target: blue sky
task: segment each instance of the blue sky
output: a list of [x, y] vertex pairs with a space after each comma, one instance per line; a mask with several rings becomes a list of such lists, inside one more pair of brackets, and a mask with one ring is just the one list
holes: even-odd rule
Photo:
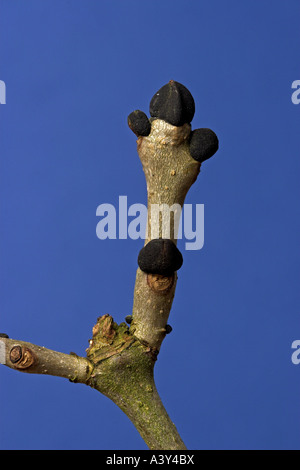
[[[160, 87], [172, 79], [184, 84], [191, 92], [197, 105], [192, 127], [209, 127], [217, 133], [221, 147], [215, 156], [203, 164], [201, 173], [187, 196], [186, 203], [205, 205], [205, 245], [200, 251], [184, 251], [184, 241], [178, 243], [184, 258], [169, 322], [174, 330], [164, 341], [155, 370], [157, 386], [165, 406], [189, 449], [300, 449], [300, 367], [291, 362], [291, 342], [299, 339], [300, 281], [300, 176], [299, 143], [300, 105], [293, 105], [291, 83], [299, 78], [299, 4], [298, 0], [245, 2], [236, 0], [184, 1], [59, 0], [0, 0], [0, 79], [6, 83], [6, 105], [0, 106], [0, 329], [12, 338], [25, 340], [56, 350], [84, 355], [97, 316], [108, 313], [119, 323], [131, 312], [138, 253], [144, 243], [140, 240], [99, 240], [96, 235], [96, 207], [103, 203], [117, 204], [120, 195], [127, 195], [129, 204], [146, 202], [146, 187], [133, 133], [127, 128], [127, 115], [136, 108], [148, 113], [151, 98]], [[143, 449], [147, 448], [128, 418], [110, 400], [91, 389], [60, 378], [22, 374], [0, 367], [0, 449]]]

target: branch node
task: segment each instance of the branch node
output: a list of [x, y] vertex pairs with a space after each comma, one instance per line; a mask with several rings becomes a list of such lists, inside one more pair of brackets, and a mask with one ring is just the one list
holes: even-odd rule
[[27, 369], [33, 365], [36, 364], [37, 360], [32, 350], [24, 346], [16, 345], [14, 345], [11, 349], [9, 355], [11, 361], [15, 368], [25, 370], [23, 369]]

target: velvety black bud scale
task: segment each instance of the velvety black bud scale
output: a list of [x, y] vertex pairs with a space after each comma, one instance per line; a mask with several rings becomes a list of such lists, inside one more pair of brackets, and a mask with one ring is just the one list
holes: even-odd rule
[[5, 338], [9, 338], [9, 336], [8, 335], [4, 333], [0, 333], [0, 337]]
[[168, 84], [164, 85], [152, 98], [150, 104], [150, 113], [151, 117], [161, 119], [175, 126], [181, 126], [186, 123], [190, 123], [194, 117], [195, 109], [195, 103], [191, 94], [187, 88], [178, 82], [171, 80]]
[[174, 242], [168, 239], [155, 239], [150, 241], [147, 245], [143, 247], [138, 256], [138, 264], [141, 270], [149, 274], [160, 274], [164, 276], [170, 276], [182, 266], [183, 260], [182, 255], [174, 243]]
[[129, 324], [131, 324], [132, 320], [132, 315], [128, 315], [125, 317], [125, 321]]
[[151, 130], [151, 124], [146, 114], [143, 112], [139, 110], [134, 110], [128, 117], [128, 124], [131, 130], [138, 136], [147, 136], [150, 134]]
[[166, 332], [166, 334], [170, 334], [172, 332], [172, 328], [171, 325], [167, 324], [165, 328]]
[[208, 159], [214, 155], [217, 151], [219, 147], [219, 142], [217, 137], [215, 133], [210, 129], [204, 128], [194, 130], [191, 134], [190, 147], [190, 153], [193, 158], [200, 163]]

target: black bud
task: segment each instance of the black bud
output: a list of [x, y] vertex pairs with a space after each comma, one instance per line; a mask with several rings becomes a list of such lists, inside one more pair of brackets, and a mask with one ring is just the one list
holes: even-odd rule
[[128, 124], [131, 130], [138, 136], [147, 136], [150, 134], [151, 130], [151, 124], [146, 114], [143, 112], [139, 110], [134, 110], [128, 117]]
[[167, 324], [165, 328], [166, 332], [166, 334], [170, 334], [172, 332], [172, 328], [171, 325]]
[[132, 315], [128, 315], [125, 317], [125, 321], [129, 324], [131, 324], [132, 320]]
[[5, 338], [9, 338], [9, 336], [8, 335], [4, 333], [0, 333], [0, 337]]
[[150, 241], [147, 245], [142, 248], [138, 256], [138, 264], [141, 270], [149, 274], [160, 274], [164, 276], [170, 276], [182, 266], [183, 260], [182, 255], [176, 246], [174, 242], [168, 239], [155, 239]]
[[214, 155], [217, 151], [219, 147], [219, 142], [217, 137], [215, 133], [211, 130], [207, 128], [195, 129], [191, 134], [190, 147], [190, 153], [193, 158], [200, 163], [208, 159]]
[[153, 97], [150, 103], [150, 113], [151, 117], [161, 119], [175, 126], [181, 126], [185, 123], [190, 123], [194, 117], [195, 109], [195, 105], [193, 97], [187, 88], [178, 82], [171, 80], [168, 84], [164, 85]]

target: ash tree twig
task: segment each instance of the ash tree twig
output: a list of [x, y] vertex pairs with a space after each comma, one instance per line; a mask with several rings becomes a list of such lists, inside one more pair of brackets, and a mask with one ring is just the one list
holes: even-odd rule
[[[180, 450], [186, 447], [163, 405], [155, 385], [153, 372], [163, 339], [172, 329], [167, 323], [175, 292], [177, 280], [177, 271], [183, 263], [183, 258], [177, 247], [175, 216], [166, 221], [162, 218], [155, 218], [150, 210], [153, 205], [175, 207], [179, 216], [189, 187], [196, 181], [202, 162], [211, 157], [218, 149], [218, 139], [214, 132], [207, 128], [192, 130], [190, 125], [196, 109], [192, 94], [181, 84], [172, 80], [154, 95], [150, 103], [150, 119], [140, 110], [133, 111], [128, 117], [129, 128], [137, 135], [137, 148], [147, 182], [148, 206], [147, 234], [144, 247], [139, 252], [132, 315], [126, 319], [130, 326], [125, 323], [117, 324], [109, 314], [98, 318], [93, 330], [86, 357], [80, 357], [73, 353], [65, 354], [50, 350], [27, 342], [11, 339], [5, 334], [0, 334], [0, 362], [15, 370], [30, 373], [55, 375], [67, 378], [72, 381], [86, 384], [110, 398], [130, 419], [150, 449], [163, 450]], [[165, 237], [166, 229], [169, 236]]]
[[[170, 207], [176, 206], [182, 208], [187, 193], [191, 185], [195, 182], [200, 171], [201, 163], [211, 157], [218, 150], [218, 138], [211, 129], [199, 129], [192, 131], [190, 123], [194, 116], [195, 106], [193, 98], [189, 91], [181, 84], [171, 80], [168, 84], [164, 86], [155, 94], [150, 103], [151, 125], [151, 131], [146, 125], [146, 115], [140, 111], [135, 111], [129, 115], [128, 121], [131, 128], [138, 136], [137, 147], [146, 178], [148, 198], [148, 219], [147, 230], [148, 238], [152, 231], [152, 214], [151, 207], [164, 204]], [[164, 220], [154, 221], [160, 225], [154, 229], [159, 235], [159, 239], [152, 240], [146, 239], [145, 244], [139, 255], [139, 268], [136, 277], [134, 296], [133, 319], [131, 328], [136, 336], [158, 350], [165, 336], [165, 329], [173, 300], [176, 286], [177, 276], [176, 272], [182, 264], [181, 256], [175, 245], [177, 241], [175, 237], [176, 232], [175, 221], [171, 219], [169, 228], [170, 239], [162, 239], [164, 224]], [[145, 133], [140, 135], [141, 127]]]

